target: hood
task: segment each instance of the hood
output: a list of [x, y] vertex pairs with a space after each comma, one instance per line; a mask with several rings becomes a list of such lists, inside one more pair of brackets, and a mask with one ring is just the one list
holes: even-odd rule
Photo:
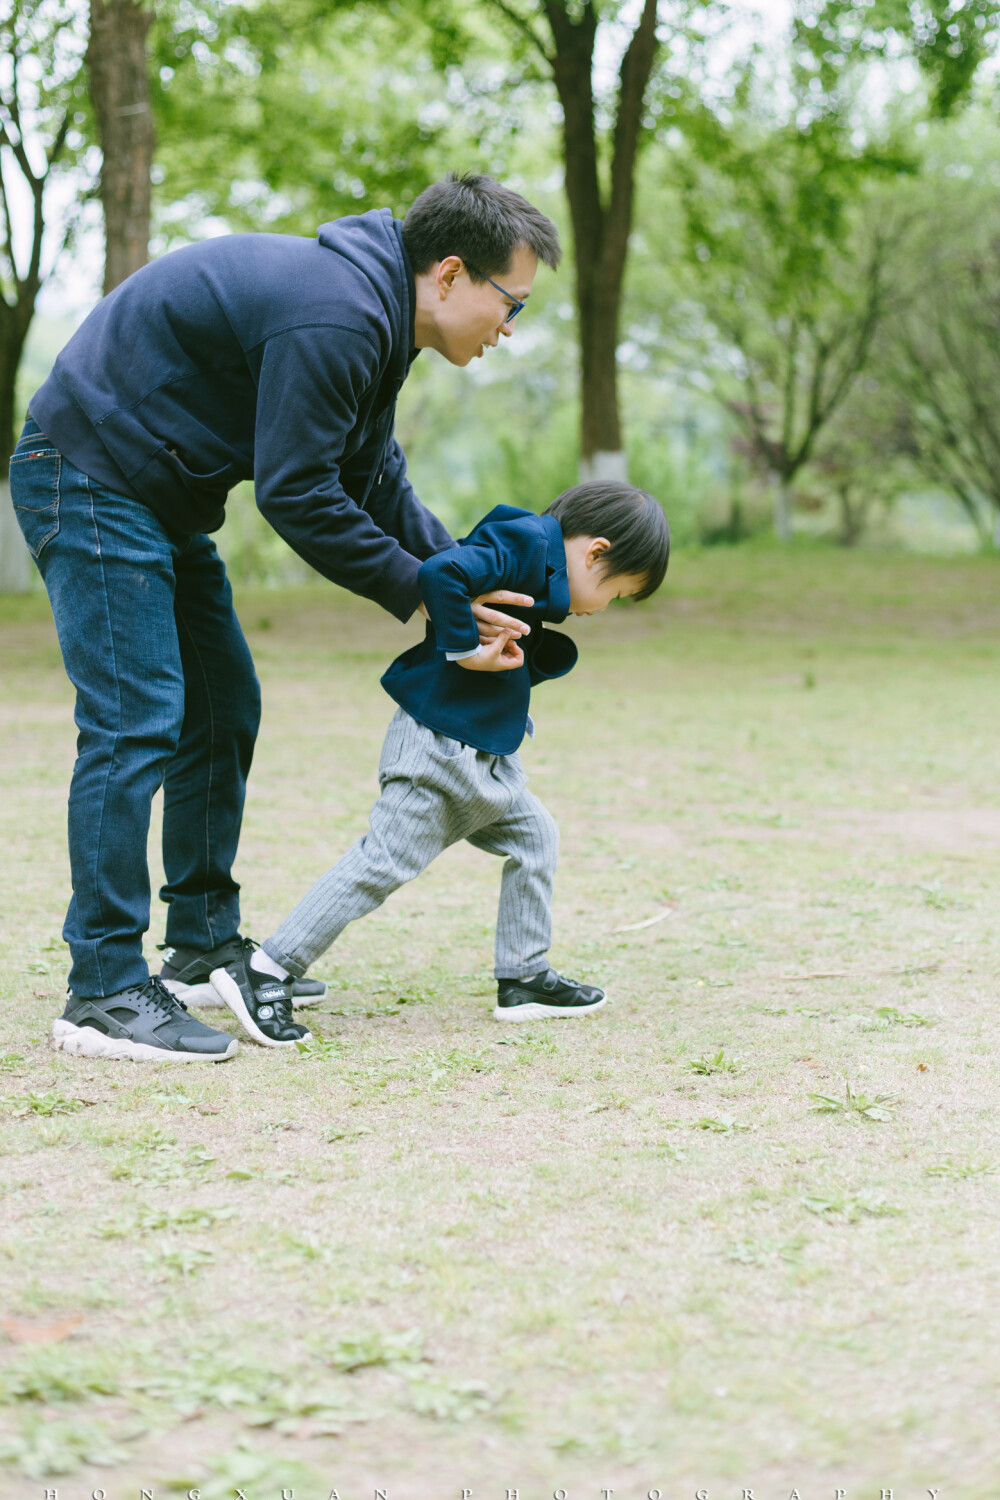
[[400, 353], [400, 378], [406, 374], [414, 341], [415, 289], [411, 267], [402, 240], [401, 223], [394, 219], [389, 209], [378, 209], [355, 216], [349, 216], [321, 225], [317, 233], [320, 244], [352, 264], [368, 281], [375, 297], [381, 305], [392, 334], [392, 344]]

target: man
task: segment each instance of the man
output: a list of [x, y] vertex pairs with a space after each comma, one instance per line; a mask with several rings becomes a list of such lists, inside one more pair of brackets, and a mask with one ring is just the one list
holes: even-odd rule
[[[393, 428], [395, 399], [417, 351], [430, 347], [462, 367], [510, 334], [541, 260], [554, 269], [561, 258], [557, 231], [533, 205], [485, 176], [450, 177], [420, 194], [402, 224], [382, 209], [322, 226], [317, 241], [274, 235], [235, 235], [184, 248], [138, 271], [97, 306], [68, 344], [30, 405], [29, 420], [11, 462], [11, 495], [23, 532], [47, 586], [66, 668], [77, 690], [78, 755], [69, 796], [69, 838], [73, 893], [63, 930], [73, 956], [67, 1008], [52, 1030], [55, 1045], [75, 1054], [140, 1060], [219, 1061], [236, 1052], [236, 1040], [193, 1019], [142, 958], [150, 897], [146, 844], [152, 796], [164, 786], [163, 853], [170, 977], [196, 982], [240, 949], [238, 887], [231, 876], [259, 713], [259, 688], [220, 557], [207, 534], [222, 525], [227, 492], [252, 477], [258, 506], [271, 524], [313, 568], [406, 621], [421, 604], [417, 575], [421, 561], [453, 544], [447, 531], [413, 494]], [[488, 605], [531, 602], [521, 595], [498, 591], [474, 606], [482, 640], [525, 626]], [[309, 1035], [279, 1003], [268, 1025], [275, 1041], [290, 1043]]]

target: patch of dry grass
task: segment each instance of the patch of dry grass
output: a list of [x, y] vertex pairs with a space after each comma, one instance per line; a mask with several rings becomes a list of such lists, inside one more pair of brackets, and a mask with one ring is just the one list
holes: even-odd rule
[[[998, 593], [991, 563], [745, 552], [678, 558], [664, 599], [579, 625], [581, 668], [536, 696], [537, 736], [525, 764], [563, 829], [554, 960], [566, 971], [607, 981], [615, 1004], [586, 1022], [503, 1028], [489, 1018], [497, 863], [463, 845], [344, 937], [319, 970], [332, 982], [309, 1053], [276, 1057], [246, 1043], [235, 1061], [213, 1070], [104, 1067], [49, 1053], [44, 1037], [62, 998], [65, 788], [73, 752], [69, 694], [41, 605], [12, 605], [2, 633], [0, 988], [6, 1011], [0, 1130], [5, 1315], [41, 1331], [82, 1314], [65, 1342], [0, 1349], [7, 1476], [0, 1493], [21, 1498], [62, 1472], [70, 1496], [101, 1483], [112, 1500], [150, 1484], [200, 1485], [202, 1496], [363, 1494], [379, 1483], [404, 1500], [461, 1491], [641, 1495], [704, 1484], [715, 1495], [942, 1486], [949, 1497], [995, 1493], [1000, 1150], [997, 1102]], [[364, 829], [389, 704], [377, 676], [409, 635], [375, 610], [321, 587], [241, 601], [264, 687], [265, 715], [239, 867], [249, 931], [263, 937], [314, 877]], [[895, 1096], [883, 1119], [856, 1108], [819, 1112], [814, 1095], [845, 1102]]]

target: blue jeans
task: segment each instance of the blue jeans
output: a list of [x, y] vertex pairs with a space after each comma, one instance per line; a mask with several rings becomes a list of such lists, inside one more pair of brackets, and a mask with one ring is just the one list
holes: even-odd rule
[[77, 757], [69, 795], [69, 846], [73, 893], [63, 930], [73, 956], [69, 985], [79, 997], [103, 997], [149, 978], [141, 941], [149, 925], [150, 886], [146, 852], [152, 797], [164, 786], [163, 840], [167, 943], [208, 950], [239, 931], [239, 888], [230, 875], [239, 837], [248, 774], [260, 716], [260, 692], [249, 650], [237, 620], [223, 563], [207, 535], [171, 533], [150, 509], [91, 480], [57, 452], [29, 417], [11, 460], [11, 495], [20, 526], [48, 591], [64, 662], [76, 690]]

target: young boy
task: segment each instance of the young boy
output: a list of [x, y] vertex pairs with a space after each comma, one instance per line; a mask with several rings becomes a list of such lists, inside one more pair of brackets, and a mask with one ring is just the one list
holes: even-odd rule
[[[460, 839], [505, 858], [496, 933], [497, 1019], [511, 1021], [586, 1014], [605, 1005], [603, 990], [564, 978], [548, 966], [551, 897], [558, 845], [555, 821], [531, 792], [517, 751], [525, 733], [534, 733], [528, 710], [531, 686], [571, 671], [578, 649], [567, 636], [542, 627], [542, 622], [603, 611], [614, 597], [648, 598], [662, 584], [669, 558], [669, 530], [662, 508], [651, 496], [624, 483], [593, 482], [565, 491], [542, 516], [507, 506], [496, 507], [460, 544], [428, 559], [417, 575], [429, 619], [424, 640], [394, 661], [381, 681], [399, 706], [387, 733], [379, 768], [381, 793], [371, 813], [370, 830], [320, 879], [262, 947], [243, 939], [240, 955], [211, 973], [211, 982], [252, 1038], [267, 1046], [288, 1047], [310, 1034], [292, 1020], [293, 984], [352, 921], [379, 907], [391, 892], [420, 873], [443, 849]], [[526, 627], [518, 640], [508, 630], [483, 647], [470, 605], [478, 596], [501, 587], [531, 596], [524, 607], [507, 607]]]

